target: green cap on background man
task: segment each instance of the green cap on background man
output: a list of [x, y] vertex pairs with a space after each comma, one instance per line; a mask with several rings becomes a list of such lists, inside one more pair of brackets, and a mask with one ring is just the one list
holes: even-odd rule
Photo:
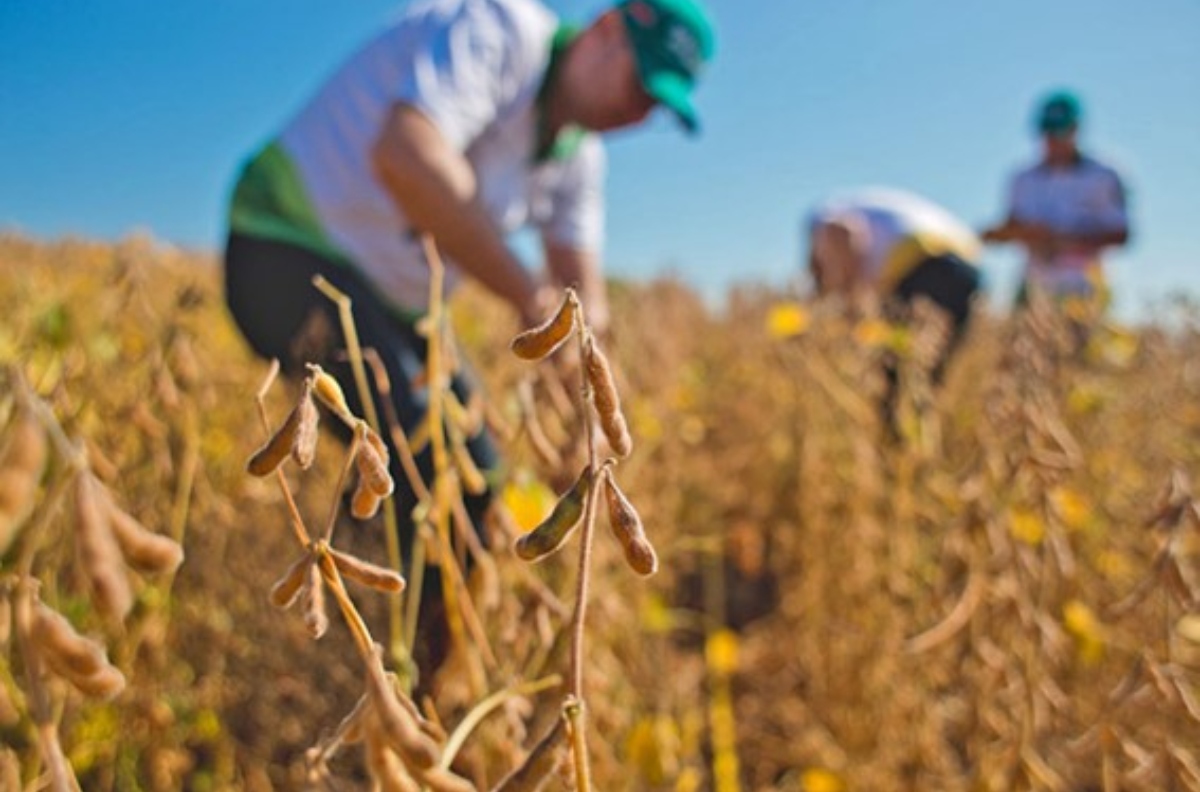
[[694, 0], [624, 0], [619, 5], [635, 55], [643, 87], [656, 101], [672, 110], [689, 132], [697, 131], [698, 121], [692, 102], [691, 94], [703, 66], [712, 57], [714, 42], [712, 25], [705, 12]]
[[1074, 93], [1067, 91], [1058, 91], [1047, 96], [1041, 104], [1037, 120], [1037, 126], [1040, 133], [1050, 135], [1059, 135], [1077, 129], [1081, 115], [1081, 107], [1079, 99]]

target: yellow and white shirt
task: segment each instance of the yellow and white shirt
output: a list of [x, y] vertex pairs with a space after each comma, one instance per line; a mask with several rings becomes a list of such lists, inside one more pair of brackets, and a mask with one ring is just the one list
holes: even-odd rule
[[973, 265], [981, 252], [981, 244], [976, 234], [947, 210], [915, 194], [891, 188], [872, 187], [834, 196], [815, 209], [810, 217], [810, 230], [822, 223], [840, 220], [853, 229], [857, 244], [863, 248], [862, 276], [882, 293], [889, 293], [919, 264], [927, 258], [953, 254]]

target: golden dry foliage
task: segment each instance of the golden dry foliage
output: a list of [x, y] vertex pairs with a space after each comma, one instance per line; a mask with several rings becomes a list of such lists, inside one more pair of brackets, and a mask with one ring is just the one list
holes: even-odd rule
[[[1200, 335], [1195, 312], [1176, 308], [1160, 328], [1101, 327], [1085, 338], [1040, 308], [1018, 321], [980, 315], [940, 389], [929, 387], [927, 362], [939, 328], [898, 327], [761, 290], [741, 289], [716, 313], [678, 283], [641, 286], [613, 285], [613, 337], [604, 350], [620, 375], [621, 411], [639, 450], [620, 462], [621, 486], [652, 532], [660, 572], [648, 579], [631, 576], [620, 543], [597, 541], [588, 620], [588, 717], [593, 787], [606, 790], [1131, 789], [1198, 788], [1199, 538], [1193, 492], [1200, 483]], [[43, 595], [86, 641], [102, 638], [127, 687], [110, 701], [67, 694], [60, 723], [64, 753], [84, 789], [365, 789], [368, 772], [400, 761], [384, 725], [365, 715], [344, 736], [367, 742], [368, 754], [315, 750], [363, 696], [363, 665], [344, 622], [333, 615], [316, 653], [303, 621], [270, 607], [323, 595], [318, 566], [297, 553], [278, 486], [245, 476], [245, 463], [265, 435], [248, 405], [266, 369], [242, 344], [224, 309], [215, 262], [136, 239], [109, 246], [73, 240], [47, 244], [0, 237], [0, 364], [17, 364], [73, 437], [84, 437], [94, 478], [152, 533], [183, 540], [187, 557], [168, 588], [126, 568], [132, 607], [117, 633], [87, 603], [88, 585], [68, 540], [42, 548]], [[491, 397], [487, 421], [505, 441], [514, 504], [536, 525], [579, 470], [576, 397], [502, 351], [516, 328], [495, 302], [468, 290], [453, 315], [463, 356], [474, 361]], [[479, 622], [497, 661], [485, 667], [489, 689], [502, 690], [563, 667], [574, 564], [560, 552], [530, 568], [511, 549], [522, 529], [499, 525], [470, 585], [481, 610]], [[453, 769], [482, 788], [493, 788], [531, 753], [552, 768], [545, 789], [570, 788], [569, 762], [534, 747], [542, 734], [562, 743], [560, 696], [503, 695], [466, 741]], [[35, 734], [14, 684], [22, 667], [0, 618], [0, 783], [36, 760]], [[339, 457], [321, 450], [307, 473], [283, 464], [302, 514], [327, 513]], [[453, 732], [473, 706], [451, 662], [422, 712]], [[901, 362], [898, 441], [884, 441], [874, 405], [883, 387], [877, 363], [889, 353]], [[34, 502], [4, 500], [5, 514], [21, 514], [17, 549], [58, 477], [54, 460], [22, 485]], [[340, 531], [339, 550], [356, 559], [385, 564], [380, 529]], [[387, 635], [386, 610], [373, 592], [361, 602], [374, 634]], [[396, 586], [378, 570], [343, 564], [340, 573], [367, 585]], [[300, 394], [276, 387], [268, 396], [271, 416], [286, 416]], [[20, 423], [13, 397], [0, 391], [3, 443]], [[69, 490], [51, 525], [74, 524]], [[415, 741], [410, 717], [391, 738]], [[391, 677], [372, 682], [382, 697]]]

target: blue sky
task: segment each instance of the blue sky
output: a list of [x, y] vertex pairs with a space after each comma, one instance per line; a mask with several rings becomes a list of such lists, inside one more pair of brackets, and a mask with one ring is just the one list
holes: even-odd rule
[[[978, 227], [1000, 216], [1006, 176], [1036, 152], [1029, 116], [1038, 97], [1050, 87], [1071, 86], [1085, 99], [1084, 145], [1118, 164], [1130, 186], [1136, 235], [1131, 248], [1109, 259], [1121, 313], [1132, 318], [1170, 289], [1200, 293], [1200, 1], [1194, 0], [1011, 0], [983, 3], [954, 0], [841, 0], [837, 2], [709, 0], [718, 28], [717, 57], [697, 97], [705, 131], [689, 141], [666, 116], [610, 139], [608, 267], [623, 277], [674, 271], [712, 297], [736, 281], [785, 285], [800, 264], [800, 219], [810, 205], [831, 191], [863, 184], [884, 184], [922, 192]], [[0, 226], [48, 238], [69, 232], [112, 240], [138, 227], [188, 247], [216, 249], [221, 242], [224, 198], [240, 159], [274, 130], [356, 43], [367, 36], [400, 5], [379, 0], [0, 0]], [[1006, 292], [1016, 274], [1016, 255], [997, 250], [984, 261], [996, 294]], [[557, 0], [547, 3], [568, 20], [585, 21], [604, 6], [594, 0]]]

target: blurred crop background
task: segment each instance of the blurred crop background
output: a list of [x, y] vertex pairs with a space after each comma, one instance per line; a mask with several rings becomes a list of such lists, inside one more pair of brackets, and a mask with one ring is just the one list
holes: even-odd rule
[[[1189, 488], [1200, 470], [1200, 343], [1194, 310], [1183, 300], [1164, 305], [1157, 323], [1134, 328], [1105, 324], [1078, 350], [1051, 315], [981, 316], [939, 392], [929, 391], [920, 375], [921, 327], [903, 331], [870, 319], [854, 323], [770, 289], [742, 289], [716, 312], [682, 284], [613, 284], [614, 333], [609, 345], [638, 452], [622, 465], [622, 485], [638, 506], [662, 563], [656, 577], [631, 578], [612, 542], [596, 544], [588, 649], [592, 768], [598, 790], [1117, 790], [1200, 789], [1198, 519]], [[0, 364], [21, 371], [70, 432], [86, 438], [95, 470], [146, 526], [182, 539], [187, 559], [172, 580], [144, 582], [127, 625], [109, 647], [129, 686], [106, 704], [63, 695], [60, 733], [84, 790], [303, 789], [305, 752], [331, 730], [361, 692], [361, 674], [345, 627], [336, 616], [321, 642], [267, 604], [267, 592], [293, 551], [279, 492], [243, 471], [263, 435], [253, 404], [267, 367], [248, 353], [224, 311], [216, 261], [135, 237], [111, 244], [71, 239], [45, 243], [10, 234], [0, 240]], [[488, 672], [490, 690], [533, 677], [557, 655], [574, 568], [558, 558], [529, 568], [502, 541], [492, 549], [501, 575], [483, 620], [499, 663]], [[514, 420], [519, 369], [506, 347], [515, 328], [490, 299], [468, 290], [451, 305], [460, 344], [483, 379], [500, 420]], [[481, 723], [469, 742], [477, 777], [491, 785], [520, 758], [555, 699], [534, 693]], [[554, 502], [547, 472], [526, 444], [513, 439], [505, 500], [518, 524], [537, 519]], [[0, 763], [28, 767], [37, 750], [13, 666], [6, 661], [0, 710]], [[890, 350], [908, 362], [898, 441], [883, 442], [872, 404], [879, 355]], [[293, 485], [302, 508], [327, 509], [337, 463], [323, 462]], [[447, 728], [460, 722], [470, 702], [451, 671], [431, 703]], [[52, 582], [82, 631], [96, 628], [64, 561]], [[345, 540], [364, 557], [384, 563], [381, 525], [351, 527]], [[333, 768], [344, 789], [368, 788], [358, 760], [348, 751]], [[383, 607], [365, 601], [371, 629], [387, 632]], [[0, 393], [0, 427], [14, 410], [10, 387]], [[292, 398], [282, 389], [267, 396], [278, 415]], [[565, 774], [547, 788], [572, 788]]]

